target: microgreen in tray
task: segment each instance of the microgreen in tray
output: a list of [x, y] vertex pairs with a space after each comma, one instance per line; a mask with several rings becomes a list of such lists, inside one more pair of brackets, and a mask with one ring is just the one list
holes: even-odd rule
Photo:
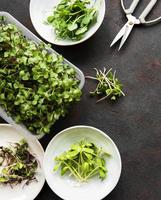
[[7, 23], [5, 17], [1, 16], [0, 19], [0, 78], [1, 82], [0, 87], [0, 106], [18, 123], [22, 123], [34, 134], [49, 133], [52, 125], [62, 116], [65, 116], [71, 104], [80, 100], [81, 92], [79, 85], [79, 81], [76, 76], [77, 76], [75, 69], [68, 64], [65, 63], [63, 57], [54, 53], [49, 53], [49, 47], [43, 43], [37, 44], [33, 41], [26, 38], [18, 28], [13, 24]]

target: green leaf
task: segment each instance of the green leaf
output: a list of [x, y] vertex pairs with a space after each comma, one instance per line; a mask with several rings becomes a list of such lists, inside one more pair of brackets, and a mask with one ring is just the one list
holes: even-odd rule
[[84, 153], [88, 160], [92, 160], [93, 158], [93, 156], [92, 155], [88, 153]]
[[88, 162], [84, 162], [82, 165], [82, 170], [85, 174], [86, 173], [88, 172], [90, 168], [89, 167], [89, 163]]
[[76, 35], [80, 35], [86, 32], [88, 29], [85, 25], [84, 27], [78, 29], [75, 33]]
[[53, 171], [57, 171], [59, 168], [61, 164], [61, 162], [59, 163], [58, 164], [54, 166]]
[[47, 19], [48, 23], [52, 23], [54, 21], [55, 17], [53, 16], [49, 16]]
[[5, 99], [5, 94], [3, 93], [1, 94], [0, 95], [0, 99], [3, 100]]
[[96, 161], [97, 165], [100, 167], [101, 167], [105, 164], [102, 163], [102, 159], [101, 158], [97, 158]]
[[78, 25], [75, 23], [71, 24], [68, 25], [68, 30], [71, 31], [73, 31], [78, 28]]
[[116, 101], [114, 100], [116, 100], [116, 96], [112, 96], [111, 99], [112, 100]]
[[90, 23], [91, 19], [92, 18], [88, 15], [87, 15], [83, 18], [82, 23], [83, 24], [88, 25]]
[[79, 144], [72, 144], [71, 147], [72, 150], [76, 150], [78, 152], [82, 151], [81, 150], [81, 148]]
[[106, 178], [106, 172], [104, 170], [100, 169], [99, 170], [99, 176], [101, 180], [102, 178], [102, 180]]
[[5, 177], [0, 177], [0, 183], [4, 183], [8, 181], [9, 180]]
[[24, 81], [29, 80], [30, 76], [30, 73], [28, 71], [27, 74], [26, 72], [24, 76], [22, 76], [22, 80], [26, 80]]
[[104, 155], [108, 157], [112, 157], [110, 156], [112, 155], [106, 152], [103, 152], [103, 156]]
[[83, 151], [87, 153], [92, 154], [94, 153], [94, 150], [90, 148], [83, 148]]
[[76, 150], [70, 150], [72, 151], [68, 151], [66, 156], [67, 156], [68, 159], [74, 158], [79, 152]]
[[58, 60], [57, 55], [53, 53], [52, 56], [52, 62], [56, 62]]
[[67, 172], [69, 168], [66, 166], [64, 167], [62, 167], [61, 172], [61, 176], [62, 176]]

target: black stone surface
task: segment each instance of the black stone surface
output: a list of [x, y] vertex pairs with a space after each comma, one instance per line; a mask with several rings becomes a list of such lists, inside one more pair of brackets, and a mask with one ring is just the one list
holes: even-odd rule
[[[121, 178], [118, 184], [111, 194], [104, 199], [109, 200], [157, 200], [161, 199], [161, 148], [160, 144], [161, 140], [161, 23], [157, 25], [149, 27], [140, 26], [135, 27], [124, 47], [120, 52], [117, 51], [118, 45], [111, 49], [109, 46], [116, 34], [125, 23], [126, 19], [120, 5], [120, 1], [116, 0], [108, 0], [106, 6], [106, 15], [102, 26], [92, 38], [80, 45], [71, 47], [63, 47], [53, 46], [53, 48], [81, 69], [85, 75], [94, 74], [93, 67], [99, 68], [112, 66], [117, 72], [119, 78], [124, 85], [124, 90], [127, 97], [120, 98], [118, 102], [112, 103], [105, 101], [99, 104], [95, 104], [96, 98], [89, 97], [89, 90], [93, 89], [96, 85], [91, 81], [86, 81], [83, 91], [83, 95], [80, 103], [72, 107], [69, 113], [64, 119], [60, 119], [54, 126], [51, 134], [44, 137], [41, 142], [45, 150], [47, 145], [54, 135], [65, 128], [75, 125], [90, 125], [98, 128], [106, 132], [114, 141], [117, 145], [121, 153], [123, 166]], [[29, 0], [0, 0], [0, 10], [9, 12], [34, 33], [38, 35], [32, 25], [29, 14]], [[58, 200], [61, 199], [53, 193], [46, 184], [36, 200]], [[161, 15], [161, 1], [159, 1], [149, 17], [150, 18]], [[141, 1], [139, 12], [143, 8], [148, 1]], [[0, 122], [4, 122], [1, 118]]]

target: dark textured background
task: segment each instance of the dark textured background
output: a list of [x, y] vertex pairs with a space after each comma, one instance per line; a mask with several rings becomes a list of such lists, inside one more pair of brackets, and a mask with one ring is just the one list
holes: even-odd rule
[[[120, 6], [120, 0], [108, 0], [106, 7], [107, 7], [105, 19], [101, 27], [93, 37], [84, 43], [77, 46], [69, 47], [60, 47], [54, 46], [52, 47], [81, 69], [86, 74], [94, 74], [93, 67], [101, 68], [105, 66], [117, 69], [118, 76], [124, 85], [124, 90], [127, 96], [119, 99], [116, 103], [112, 103], [105, 101], [99, 104], [95, 104], [96, 98], [90, 98], [88, 92], [96, 85], [91, 81], [86, 81], [81, 102], [71, 108], [70, 112], [66, 118], [59, 120], [53, 128], [52, 134], [44, 137], [41, 141], [44, 149], [54, 135], [63, 129], [72, 126], [81, 124], [94, 126], [106, 132], [116, 143], [120, 151], [122, 158], [123, 168], [121, 177], [119, 183], [112, 193], [105, 198], [107, 200], [157, 200], [161, 199], [161, 148], [160, 144], [161, 140], [161, 23], [157, 25], [150, 27], [139, 26], [135, 27], [133, 31], [121, 52], [118, 52], [116, 46], [112, 50], [109, 46], [114, 37], [126, 21], [125, 16]], [[11, 14], [36, 34], [30, 20], [29, 11], [29, 0], [0, 0], [0, 10], [7, 11]], [[61, 200], [49, 188], [46, 183], [45, 186], [36, 199], [37, 200]], [[149, 17], [152, 18], [161, 14], [161, 0], [159, 0], [156, 7]], [[141, 2], [139, 12], [148, 1], [145, 0]], [[128, 4], [131, 2], [126, 0]], [[2, 118], [0, 121], [3, 122]]]

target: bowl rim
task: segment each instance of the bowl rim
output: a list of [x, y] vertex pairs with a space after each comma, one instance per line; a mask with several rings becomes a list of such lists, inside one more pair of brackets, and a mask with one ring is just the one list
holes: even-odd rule
[[[43, 169], [46, 181], [48, 185], [54, 193], [58, 195], [60, 197], [58, 193], [53, 190], [48, 181], [45, 168], [46, 162], [45, 162], [47, 155], [48, 157], [48, 152], [53, 141], [54, 140], [61, 135], [67, 133], [65, 132], [73, 129], [82, 128], [84, 128], [91, 129], [96, 131], [100, 134], [102, 135], [109, 140], [110, 140], [110, 141], [114, 147], [116, 151], [119, 161], [119, 174], [117, 178], [117, 180], [115, 184], [113, 186], [108, 192], [108, 193], [103, 196], [102, 199], [104, 198], [112, 192], [117, 185], [120, 179], [122, 170], [122, 162], [120, 153], [116, 145], [112, 139], [107, 134], [101, 130], [92, 126], [84, 125], [76, 125], [74, 126], [69, 127], [65, 129], [64, 129], [56, 134], [51, 140], [48, 144], [45, 150], [45, 152], [43, 162]], [[66, 200], [68, 199], [63, 199]]]
[[[37, 33], [44, 39], [48, 42], [58, 46], [73, 46], [77, 45], [86, 41], [94, 35], [99, 29], [102, 24], [105, 17], [106, 11], [106, 2], [105, 0], [101, 0], [103, 3], [103, 15], [100, 21], [99, 22], [98, 26], [97, 26], [96, 30], [93, 31], [90, 35], [86, 37], [81, 39], [82, 40], [76, 41], [70, 41], [70, 43], [68, 44], [60, 43], [53, 40], [54, 41], [50, 41], [43, 37], [43, 33], [42, 35], [39, 30], [35, 27], [35, 23], [33, 21], [31, 9], [32, 5], [32, 2], [34, 2], [34, 0], [30, 0], [29, 9], [30, 18], [33, 26]], [[89, 31], [88, 29], [87, 33]], [[97, 25], [97, 22], [96, 23]]]

